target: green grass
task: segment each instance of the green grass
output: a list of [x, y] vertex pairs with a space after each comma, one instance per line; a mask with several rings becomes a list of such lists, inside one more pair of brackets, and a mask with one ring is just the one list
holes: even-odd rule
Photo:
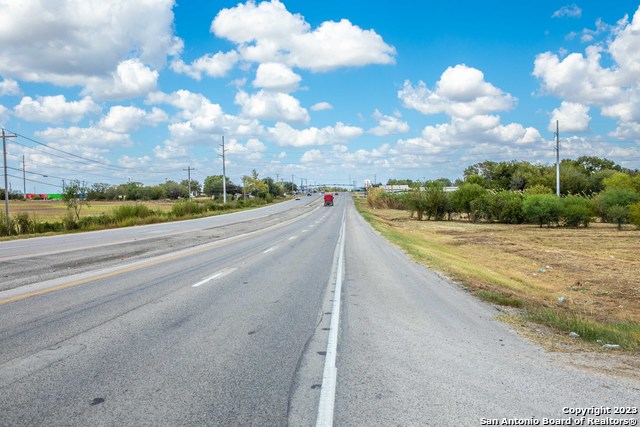
[[[475, 296], [492, 303], [505, 306], [520, 308], [523, 317], [532, 322], [550, 327], [555, 330], [564, 334], [571, 332], [579, 334], [582, 340], [599, 345], [608, 344], [618, 344], [622, 349], [632, 352], [640, 352], [640, 326], [637, 322], [613, 321], [609, 322], [590, 318], [588, 313], [579, 313], [573, 308], [550, 308], [535, 298], [529, 298], [529, 292], [537, 292], [531, 283], [526, 287], [511, 278], [506, 277], [468, 259], [445, 244], [440, 244], [421, 237], [412, 228], [398, 227], [394, 223], [377, 216], [368, 210], [364, 201], [356, 200], [355, 205], [360, 214], [386, 239], [398, 246], [417, 261], [429, 267], [443, 272], [471, 290]], [[475, 283], [481, 283], [504, 292], [479, 288]], [[521, 298], [511, 295], [514, 289], [520, 292]]]
[[579, 314], [564, 311], [557, 309], [545, 307], [528, 307], [526, 311], [526, 318], [531, 321], [549, 326], [553, 328], [567, 333], [572, 332], [579, 334], [581, 339], [599, 344], [617, 344], [623, 349], [632, 351], [636, 351], [640, 350], [640, 327], [637, 323], [623, 322], [607, 323], [599, 322], [586, 318]]
[[500, 305], [513, 307], [520, 308], [524, 307], [524, 302], [516, 298], [492, 291], [486, 290], [478, 290], [473, 292], [473, 294], [486, 301]]

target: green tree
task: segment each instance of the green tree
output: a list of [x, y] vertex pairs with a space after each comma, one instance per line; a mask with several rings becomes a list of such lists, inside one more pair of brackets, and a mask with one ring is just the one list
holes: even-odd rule
[[188, 189], [172, 180], [169, 180], [163, 184], [164, 189], [166, 196], [171, 199], [188, 198]]
[[72, 211], [76, 221], [80, 219], [80, 212], [84, 206], [90, 206], [86, 199], [88, 189], [78, 180], [74, 180], [64, 187], [65, 189], [61, 196], [67, 207], [71, 211]]
[[[606, 222], [617, 222], [619, 219], [624, 218], [623, 212], [628, 209], [629, 206], [640, 201], [640, 194], [639, 194], [632, 190], [614, 188], [600, 193], [595, 199], [595, 204], [598, 210], [598, 213], [602, 220]], [[616, 208], [615, 206], [621, 207], [625, 209]]]
[[611, 175], [603, 180], [605, 190], [617, 189], [621, 189], [633, 191], [636, 191], [634, 183], [634, 179], [629, 175], [625, 173], [621, 172], [616, 172]]
[[543, 224], [551, 225], [551, 223], [558, 223], [561, 217], [562, 211], [562, 202], [556, 195], [537, 194], [535, 195], [527, 195], [524, 199], [522, 208], [525, 216], [529, 222], [538, 223], [541, 228]]
[[451, 194], [451, 202], [454, 208], [457, 212], [466, 213], [470, 221], [472, 220], [471, 215], [471, 202], [485, 194], [487, 190], [478, 184], [473, 184], [465, 183], [452, 193]]
[[584, 197], [576, 195], [570, 195], [563, 198], [562, 217], [566, 226], [575, 227], [577, 228], [582, 225], [587, 228], [595, 214], [592, 201]]

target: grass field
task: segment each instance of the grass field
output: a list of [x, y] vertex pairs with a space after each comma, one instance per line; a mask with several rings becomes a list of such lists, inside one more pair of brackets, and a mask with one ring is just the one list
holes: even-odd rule
[[[67, 212], [67, 206], [63, 201], [29, 200], [12, 201], [9, 202], [10, 215], [12, 216], [20, 212], [24, 212], [35, 215], [38, 220], [60, 220], [66, 216]], [[122, 205], [136, 203], [134, 202], [100, 201], [90, 202], [88, 206], [83, 206], [81, 212], [81, 217], [92, 215], [108, 214], [115, 208]], [[171, 211], [174, 202], [164, 201], [148, 201], [146, 202], [139, 202], [154, 210], [165, 212]]]
[[564, 331], [575, 331], [588, 340], [618, 341], [623, 347], [633, 351], [640, 351], [640, 232], [633, 229], [618, 231], [615, 225], [597, 223], [585, 229], [553, 228], [540, 228], [534, 225], [516, 225], [473, 223], [462, 221], [418, 221], [410, 219], [407, 211], [368, 209], [365, 202], [358, 202], [359, 209], [378, 231], [420, 262], [451, 277], [482, 298], [503, 305], [524, 308], [528, 318]]

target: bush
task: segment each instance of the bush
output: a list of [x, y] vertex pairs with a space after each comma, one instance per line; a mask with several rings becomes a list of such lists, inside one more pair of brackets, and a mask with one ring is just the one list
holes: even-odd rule
[[14, 217], [14, 224], [15, 230], [17, 234], [27, 234], [34, 233], [34, 226], [35, 220], [31, 218], [27, 212], [18, 212]]
[[634, 204], [629, 207], [629, 216], [630, 222], [636, 226], [636, 227], [640, 228], [640, 202]]
[[582, 196], [571, 195], [563, 198], [563, 203], [562, 216], [564, 221], [564, 225], [577, 228], [581, 225], [587, 228], [594, 215], [593, 205], [592, 201]]
[[117, 207], [113, 209], [112, 214], [115, 221], [119, 222], [125, 219], [132, 218], [145, 218], [156, 213], [151, 209], [145, 205], [141, 204], [126, 204]]
[[559, 223], [562, 211], [562, 202], [556, 195], [542, 194], [535, 195], [527, 195], [524, 199], [522, 208], [525, 216], [530, 223], [538, 223], [541, 228], [543, 224], [547, 224], [548, 227], [552, 222]]
[[488, 193], [492, 216], [492, 218], [502, 223], [511, 224], [520, 224], [524, 222], [525, 218], [522, 207], [523, 203], [523, 194], [518, 191], [500, 191], [496, 193]]
[[204, 212], [205, 208], [197, 202], [188, 200], [189, 201], [184, 201], [176, 203], [172, 206], [172, 212], [176, 217], [180, 217], [188, 215], [195, 215], [200, 214]]
[[622, 229], [622, 225], [629, 222], [630, 210], [627, 206], [614, 205], [608, 208], [606, 215], [607, 222], [617, 224], [618, 230]]
[[481, 220], [492, 221], [493, 219], [493, 215], [491, 207], [491, 202], [489, 192], [471, 201], [470, 206], [469, 220], [476, 222]]
[[485, 194], [486, 194], [487, 190], [478, 184], [464, 183], [458, 189], [451, 194], [451, 199], [450, 199], [454, 209], [458, 212], [463, 213], [467, 213], [469, 216], [469, 220], [471, 220], [471, 214], [472, 210], [471, 206], [471, 202]]
[[613, 189], [604, 191], [596, 197], [596, 204], [598, 211], [598, 213], [603, 221], [608, 222], [616, 222], [611, 219], [613, 214], [617, 217], [619, 217], [623, 210], [616, 208], [613, 213], [609, 211], [615, 206], [620, 206], [626, 208], [635, 203], [640, 202], [640, 195], [634, 191], [626, 189], [619, 189], [615, 188]]

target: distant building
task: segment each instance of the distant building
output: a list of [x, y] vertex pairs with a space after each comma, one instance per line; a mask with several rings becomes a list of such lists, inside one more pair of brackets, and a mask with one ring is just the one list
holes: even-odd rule
[[410, 189], [409, 185], [404, 184], [402, 185], [382, 185], [381, 188], [386, 191], [389, 192], [405, 192], [410, 190]]
[[365, 179], [364, 182], [364, 187], [367, 189], [372, 187], [372, 183], [371, 180], [367, 179]]

